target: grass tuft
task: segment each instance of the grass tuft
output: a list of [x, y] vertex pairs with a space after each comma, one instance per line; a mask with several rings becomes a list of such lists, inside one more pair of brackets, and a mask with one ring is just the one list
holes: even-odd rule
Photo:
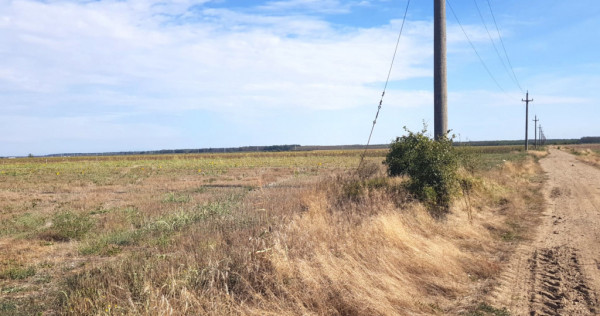
[[510, 316], [510, 314], [506, 308], [499, 309], [492, 306], [486, 303], [480, 303], [474, 311], [469, 312], [464, 315], [467, 316]]
[[170, 192], [165, 195], [162, 200], [163, 203], [186, 203], [190, 201], [190, 197], [189, 195], [179, 194], [173, 193], [175, 192]]
[[27, 278], [35, 275], [35, 268], [33, 267], [22, 268], [20, 267], [13, 267], [0, 273], [0, 278], [6, 278], [14, 280], [18, 280], [25, 279]]
[[62, 211], [55, 214], [52, 219], [52, 225], [38, 234], [39, 238], [46, 240], [59, 241], [80, 240], [87, 234], [94, 225], [93, 219], [89, 217], [89, 214], [76, 214], [70, 211]]

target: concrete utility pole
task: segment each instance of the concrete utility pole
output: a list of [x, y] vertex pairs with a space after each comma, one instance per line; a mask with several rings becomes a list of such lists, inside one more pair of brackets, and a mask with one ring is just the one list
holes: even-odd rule
[[530, 100], [528, 96], [528, 91], [527, 91], [525, 100], [521, 99], [523, 100], [521, 101], [526, 103], [526, 108], [525, 133], [525, 149], [527, 152], [528, 148], [528, 106], [529, 102], [533, 102], [533, 99]]
[[446, 134], [448, 130], [447, 115], [447, 99], [446, 46], [446, 17], [445, 0], [434, 0], [434, 136], [437, 141]]
[[535, 146], [536, 150], [538, 146], [537, 134], [538, 136], [537, 131], [537, 123], [539, 120], [537, 119], [537, 115], [536, 115], [534, 120], [533, 120], [535, 123], [534, 127], [535, 141]]

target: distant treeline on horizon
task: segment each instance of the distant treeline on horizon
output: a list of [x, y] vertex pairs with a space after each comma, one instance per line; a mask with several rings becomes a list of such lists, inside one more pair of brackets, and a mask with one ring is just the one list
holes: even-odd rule
[[[127, 155], [150, 155], [173, 154], [222, 153], [259, 152], [307, 151], [322, 150], [353, 150], [364, 149], [365, 145], [341, 145], [319, 146], [303, 146], [296, 143], [291, 145], [252, 146], [221, 148], [180, 149], [142, 151], [110, 152], [98, 153], [68, 153], [44, 155], [34, 157], [63, 157], [67, 156], [71, 157], [80, 156], [104, 156]], [[453, 142], [457, 146], [498, 146], [523, 145], [524, 140], [499, 140], [497, 141], [477, 141]], [[583, 137], [579, 139], [545, 139], [545, 145], [564, 145], [600, 143], [600, 137]], [[388, 147], [388, 144], [379, 144], [375, 145], [369, 145], [369, 149], [383, 149]], [[530, 144], [533, 144], [534, 140], [530, 140]]]
[[[579, 139], [545, 139], [545, 145], [566, 145], [585, 144], [600, 143], [600, 137], [583, 137]], [[454, 142], [455, 145], [485, 146], [499, 146], [520, 145], [524, 145], [524, 140], [502, 140], [498, 141], [478, 141], [458, 142]], [[534, 143], [534, 139], [530, 139], [529, 142], [530, 146]]]

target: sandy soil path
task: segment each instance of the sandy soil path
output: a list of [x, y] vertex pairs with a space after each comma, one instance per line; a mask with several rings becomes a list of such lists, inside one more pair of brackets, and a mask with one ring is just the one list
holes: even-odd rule
[[544, 192], [547, 202], [542, 224], [537, 233], [534, 242], [520, 247], [503, 275], [492, 299], [496, 306], [506, 306], [512, 315], [600, 315], [600, 306], [598, 300], [600, 292], [600, 169], [590, 166], [578, 161], [570, 154], [557, 150], [551, 150], [549, 156], [541, 160], [541, 164], [548, 177]]

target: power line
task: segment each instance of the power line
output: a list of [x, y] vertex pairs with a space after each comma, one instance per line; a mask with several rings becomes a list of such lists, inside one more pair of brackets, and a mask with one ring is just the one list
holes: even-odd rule
[[[511, 78], [520, 90], [521, 92], [525, 92], [524, 91], [517, 77], [508, 54], [501, 35], [495, 15], [492, 8], [490, 0], [486, 0], [494, 23], [497, 33], [499, 39], [509, 66], [512, 74]], [[533, 107], [534, 113], [537, 113], [535, 104], [534, 102]], [[495, 45], [493, 41], [492, 42], [494, 44], [494, 48], [499, 56], [500, 57]], [[477, 7], [478, 11], [480, 11], [478, 6], [476, 0], [474, 0]], [[506, 65], [502, 62], [503, 65], [507, 71]], [[487, 32], [487, 28], [484, 21], [484, 25]], [[503, 61], [502, 57], [501, 60]], [[480, 14], [481, 17], [481, 11]], [[483, 22], [483, 17], [482, 20]], [[491, 35], [490, 38], [491, 40]], [[510, 73], [509, 76], [510, 78]]]
[[399, 45], [399, 44], [405, 23], [408, 10], [410, 4], [410, 0], [408, 0], [405, 10], [401, 26], [397, 40], [391, 63], [389, 69], [383, 90], [379, 103], [376, 114], [368, 139], [366, 146], [360, 160], [358, 167], [359, 169], [362, 164], [370, 143], [374, 129], [383, 103], [383, 100], [390, 78]]
[[498, 82], [489, 69], [481, 56], [478, 52], [473, 43], [470, 39], [453, 9], [452, 4], [451, 6], [450, 0], [446, 0], [448, 5], [450, 8], [452, 13], [459, 25], [461, 29], [468, 41], [470, 45], [479, 59], [488, 74], [492, 79], [501, 91], [508, 95], [508, 94], [502, 87]]
[[524, 91], [523, 90], [514, 71], [512, 64], [508, 55], [498, 27], [497, 22], [494, 15], [490, 1], [491, 0], [487, 0], [488, 6], [494, 22], [499, 38], [505, 54], [507, 60], [510, 67], [516, 83], [521, 91], [522, 92]]
[[473, 0], [475, 4], [475, 6], [480, 17], [483, 25], [486, 31], [494, 49], [502, 65], [506, 71], [510, 79], [514, 82], [520, 87], [518, 83], [511, 73], [510, 72], [505, 62], [498, 49], [488, 28], [484, 18], [478, 5], [477, 0]]

